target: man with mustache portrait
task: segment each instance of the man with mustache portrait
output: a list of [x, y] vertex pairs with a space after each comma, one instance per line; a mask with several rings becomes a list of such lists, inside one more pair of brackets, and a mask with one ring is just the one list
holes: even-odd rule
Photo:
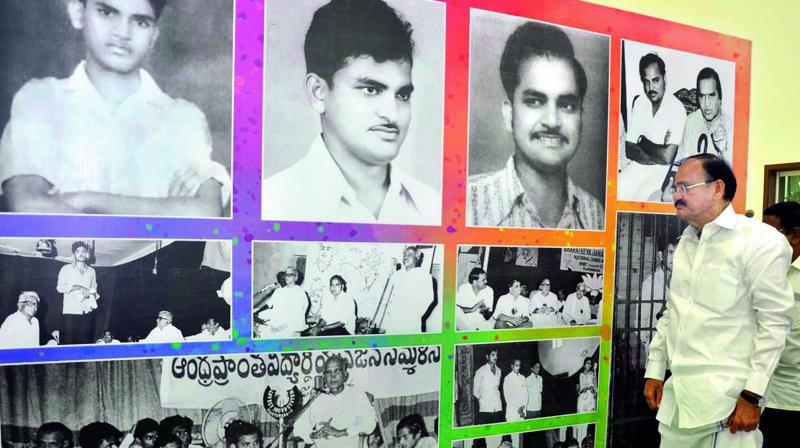
[[619, 172], [618, 183], [618, 200], [647, 201], [652, 193], [662, 190], [662, 185], [676, 154], [683, 135], [686, 113], [682, 103], [673, 95], [667, 93], [667, 73], [663, 59], [655, 53], [648, 53], [639, 60], [639, 74], [647, 102], [638, 94], [633, 100], [629, 118], [625, 141], [625, 158], [630, 162]]
[[398, 156], [411, 124], [411, 101], [415, 88], [412, 78], [414, 47], [411, 24], [400, 17], [397, 11], [381, 0], [333, 0], [315, 11], [305, 36], [304, 49], [306, 72], [304, 87], [306, 99], [319, 118], [321, 131], [304, 157], [289, 167], [265, 179], [262, 184], [262, 219], [279, 220], [439, 225], [441, 213], [441, 198], [437, 191], [411, 176], [401, 172], [393, 162]]
[[562, 29], [548, 24], [530, 21], [518, 26], [507, 39], [500, 59], [500, 76], [506, 96], [502, 103], [503, 128], [513, 136], [514, 152], [500, 171], [469, 176], [467, 188], [467, 224], [473, 226], [531, 228], [600, 229], [604, 227], [605, 210], [601, 202], [573, 182], [568, 172], [568, 165], [578, 151], [581, 139], [584, 102], [587, 89], [587, 76], [582, 65], [576, 58], [572, 42]]

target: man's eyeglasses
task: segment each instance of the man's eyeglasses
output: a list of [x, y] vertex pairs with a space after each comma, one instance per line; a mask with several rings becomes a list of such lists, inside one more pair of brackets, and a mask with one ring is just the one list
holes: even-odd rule
[[716, 179], [711, 179], [706, 181], [690, 185], [686, 185], [680, 184], [676, 186], [672, 186], [670, 189], [671, 195], [679, 192], [684, 196], [690, 190], [710, 183], [716, 181]]
[[26, 306], [31, 306], [38, 307], [39, 303], [38, 302], [30, 301], [21, 301], [23, 302], [18, 302]]

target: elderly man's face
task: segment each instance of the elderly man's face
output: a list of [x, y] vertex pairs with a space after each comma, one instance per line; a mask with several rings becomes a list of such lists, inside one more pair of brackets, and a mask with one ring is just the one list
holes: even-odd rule
[[343, 389], [348, 377], [346, 367], [341, 360], [332, 358], [325, 363], [324, 377], [325, 383], [328, 389], [329, 393], [336, 394], [340, 393]]
[[[680, 219], [684, 220], [692, 224], [699, 224], [706, 220], [706, 217], [713, 208], [719, 198], [715, 198], [715, 187], [718, 182], [711, 182], [704, 185], [700, 185], [687, 191], [685, 194], [678, 190], [673, 194], [673, 198], [676, 208], [676, 216]], [[682, 164], [676, 174], [675, 181], [675, 186], [689, 186], [699, 184], [708, 181], [709, 177], [700, 161], [693, 159], [689, 159]]]
[[18, 303], [18, 308], [20, 312], [24, 315], [28, 317], [33, 317], [37, 313], [39, 304], [37, 300], [30, 298], [26, 298]]
[[171, 323], [170, 319], [164, 316], [158, 316], [157, 319], [157, 327], [162, 329], [169, 325]]
[[548, 279], [544, 279], [540, 284], [540, 291], [541, 291], [546, 294], [547, 293], [550, 291], [550, 285], [551, 287], [550, 280]]
[[403, 259], [403, 266], [408, 269], [415, 267], [416, 263], [416, 250], [412, 248], [408, 248], [404, 250]]
[[514, 92], [512, 100], [504, 102], [503, 109], [506, 129], [511, 131], [515, 143], [517, 163], [522, 163], [540, 172], [554, 173], [563, 171], [576, 152], [579, 146], [582, 122], [582, 102], [573, 68], [567, 60], [557, 57], [531, 57], [524, 61], [519, 68], [520, 81]]
[[287, 270], [285, 274], [285, 281], [287, 286], [290, 286], [296, 284], [297, 278], [297, 271], [295, 270]]

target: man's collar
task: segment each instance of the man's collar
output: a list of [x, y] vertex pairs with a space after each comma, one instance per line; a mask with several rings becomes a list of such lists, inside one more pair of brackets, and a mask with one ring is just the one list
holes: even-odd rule
[[[128, 98], [139, 98], [153, 105], [163, 107], [168, 104], [170, 99], [158, 86], [150, 74], [145, 69], [139, 69], [140, 83], [139, 89]], [[67, 80], [65, 88], [68, 92], [77, 93], [85, 93], [96, 96], [97, 98], [102, 99], [102, 97], [90, 80], [86, 71], [86, 61], [81, 61]]]
[[734, 229], [736, 226], [736, 214], [731, 204], [729, 203], [723, 210], [712, 222], [714, 224], [720, 227], [730, 230]]
[[[516, 171], [515, 160], [513, 154], [508, 160], [505, 166], [501, 172], [501, 175], [512, 188], [511, 195], [501, 195], [502, 204], [502, 208], [505, 216], [511, 211], [516, 202], [521, 196], [527, 194]], [[579, 199], [578, 194], [577, 186], [572, 182], [571, 178], [567, 175], [567, 201], [564, 209], [577, 209]]]

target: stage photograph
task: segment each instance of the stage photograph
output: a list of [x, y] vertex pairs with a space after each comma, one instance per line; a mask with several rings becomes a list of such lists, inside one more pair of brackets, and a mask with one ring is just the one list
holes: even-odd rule
[[441, 331], [443, 248], [442, 244], [362, 243], [297, 242], [275, 242], [255, 241], [253, 245], [253, 308], [254, 338], [263, 339], [381, 334], [393, 335], [402, 334], [437, 333]]
[[[459, 427], [519, 421], [537, 418], [591, 412], [596, 411], [598, 364], [600, 337], [590, 337], [502, 343], [462, 344], [456, 346], [456, 356], [454, 386], [454, 426]], [[582, 440], [587, 434], [579, 434], [575, 439]]]
[[231, 446], [345, 448], [373, 446], [406, 447], [409, 439], [424, 447], [437, 447], [441, 354], [440, 346], [413, 346], [392, 348], [239, 355], [224, 355], [9, 366], [0, 367], [0, 416], [3, 446], [38, 446], [54, 437], [82, 448], [126, 447], [219, 448]]
[[604, 248], [470, 246], [460, 245], [457, 250], [456, 331], [487, 331], [503, 329], [542, 328], [569, 326], [598, 325], [602, 320]]
[[[483, 438], [452, 441], [452, 448], [594, 448], [595, 424], [585, 424], [583, 425], [576, 425], [537, 431], [499, 435]], [[581, 441], [575, 438], [580, 434], [585, 435]]]
[[85, 344], [153, 343], [230, 340], [231, 310], [231, 276], [230, 242], [226, 240], [193, 241], [128, 239], [0, 238], [0, 320], [0, 349]]

